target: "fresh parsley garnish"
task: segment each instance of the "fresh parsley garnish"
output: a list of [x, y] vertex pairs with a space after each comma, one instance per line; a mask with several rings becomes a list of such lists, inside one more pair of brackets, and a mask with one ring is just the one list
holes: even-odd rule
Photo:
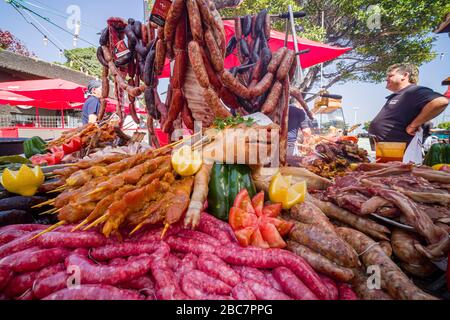
[[254, 119], [250, 118], [245, 119], [245, 118], [240, 115], [236, 115], [238, 116], [232, 116], [225, 118], [216, 118], [213, 123], [214, 127], [220, 130], [222, 130], [226, 128], [235, 126], [240, 124], [244, 124], [249, 127], [254, 123]]

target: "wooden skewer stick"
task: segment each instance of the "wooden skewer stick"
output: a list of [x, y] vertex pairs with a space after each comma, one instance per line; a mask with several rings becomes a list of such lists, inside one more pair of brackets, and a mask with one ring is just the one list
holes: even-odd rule
[[39, 233], [33, 237], [27, 240], [30, 241], [46, 233], [50, 232], [54, 230], [60, 226], [64, 225], [67, 222], [63, 220], [53, 225]]
[[166, 223], [163, 230], [162, 231], [160, 238], [162, 240], [164, 237], [170, 226], [170, 224]]
[[55, 208], [53, 208], [51, 209], [41, 213], [39, 213], [39, 215], [52, 214], [54, 214], [60, 211], [62, 209]]
[[78, 230], [89, 222], [88, 219], [84, 219], [83, 221], [72, 229], [71, 232], [73, 232]]
[[31, 207], [32, 208], [37, 208], [42, 207], [46, 205], [52, 205], [50, 204], [54, 203], [55, 199], [54, 198], [49, 200], [48, 200], [40, 203]]
[[96, 226], [105, 221], [106, 221], [109, 216], [108, 214], [105, 214], [99, 218], [83, 229], [83, 231], [86, 231]]
[[141, 229], [144, 224], [142, 223], [138, 224], [129, 234], [129, 236], [130, 236], [136, 232], [140, 229]]
[[61, 192], [67, 189], [67, 186], [63, 187], [60, 187], [47, 192], [48, 193], [56, 193]]

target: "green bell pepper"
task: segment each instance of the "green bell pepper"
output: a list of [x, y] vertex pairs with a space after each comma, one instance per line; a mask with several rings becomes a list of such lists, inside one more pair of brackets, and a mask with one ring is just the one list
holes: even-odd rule
[[45, 142], [42, 138], [36, 136], [24, 141], [23, 145], [24, 149], [24, 153], [27, 158], [29, 158], [36, 154], [43, 154], [47, 152], [47, 146]]
[[221, 220], [228, 221], [229, 210], [233, 206], [234, 200], [238, 193], [244, 188], [246, 188], [251, 198], [256, 194], [256, 189], [251, 176], [251, 171], [248, 166], [239, 164], [219, 164], [215, 163], [212, 169], [209, 185], [208, 202], [208, 211], [213, 215]]

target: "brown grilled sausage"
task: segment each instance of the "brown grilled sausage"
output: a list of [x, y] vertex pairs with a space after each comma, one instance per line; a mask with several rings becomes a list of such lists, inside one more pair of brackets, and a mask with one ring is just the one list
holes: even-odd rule
[[261, 109], [262, 113], [268, 114], [272, 113], [277, 105], [282, 92], [282, 86], [281, 82], [277, 81], [276, 80], [268, 96]]
[[199, 43], [195, 41], [190, 41], [188, 47], [188, 51], [189, 59], [191, 63], [194, 73], [200, 85], [205, 89], [209, 87], [210, 85], [207, 72], [202, 58], [201, 49]]

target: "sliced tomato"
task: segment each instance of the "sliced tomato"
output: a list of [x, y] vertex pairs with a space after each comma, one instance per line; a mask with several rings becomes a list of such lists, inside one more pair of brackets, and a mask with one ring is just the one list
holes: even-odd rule
[[236, 239], [239, 241], [240, 245], [245, 247], [250, 245], [251, 244], [252, 236], [255, 231], [255, 228], [253, 227], [249, 227], [242, 229], [233, 231], [235, 232]]
[[255, 195], [252, 200], [252, 205], [254, 209], [257, 216], [262, 216], [263, 212], [262, 212], [264, 204], [264, 191], [261, 191], [261, 192]]
[[272, 223], [264, 223], [260, 224], [259, 229], [261, 233], [263, 238], [268, 244], [271, 248], [282, 248], [286, 247], [286, 243], [285, 242], [282, 238], [277, 229]]
[[68, 143], [64, 143], [62, 146], [62, 148], [65, 154], [67, 155], [77, 151], [81, 149], [81, 140], [78, 138], [72, 138]]
[[267, 217], [277, 217], [280, 215], [282, 208], [282, 204], [280, 203], [275, 203], [267, 205], [262, 209], [262, 214]]
[[239, 208], [233, 207], [230, 209], [229, 216], [229, 223], [233, 230], [237, 230], [248, 227], [256, 227], [257, 225], [257, 217], [255, 214], [249, 213]]
[[264, 239], [260, 230], [261, 229], [257, 229], [252, 235], [251, 240], [251, 245], [257, 247], [266, 249], [271, 247], [270, 246]]
[[255, 211], [252, 205], [250, 197], [248, 193], [247, 189], [243, 188], [237, 195], [234, 201], [234, 207], [239, 208], [247, 212], [255, 214]]
[[281, 236], [284, 236], [288, 234], [294, 225], [295, 224], [291, 221], [287, 221], [287, 220], [269, 217], [264, 217], [264, 221], [261, 223], [269, 223], [274, 225], [278, 231]]

